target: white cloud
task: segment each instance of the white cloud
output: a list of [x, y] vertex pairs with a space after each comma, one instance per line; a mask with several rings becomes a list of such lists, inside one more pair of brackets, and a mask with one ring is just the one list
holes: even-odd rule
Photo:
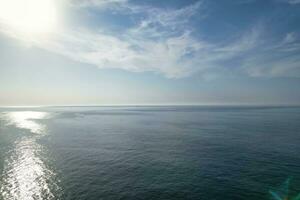
[[68, 0], [73, 6], [86, 7], [93, 7], [97, 6], [99, 8], [107, 8], [108, 6], [124, 4], [125, 3], [127, 3], [127, 0]]
[[300, 42], [296, 32], [291, 32], [286, 34], [282, 40], [278, 42], [274, 41], [275, 45], [263, 46], [257, 52], [249, 56], [243, 60], [242, 69], [246, 72], [251, 76], [258, 77], [300, 77], [300, 60], [299, 56], [300, 48]]
[[[292, 5], [299, 4], [300, 2], [300, 0], [274, 0], [275, 4], [276, 2], [280, 2], [287, 3]], [[239, 3], [247, 3], [245, 4], [250, 3], [256, 2], [259, 0], [235, 0]]]
[[280, 59], [262, 60], [263, 58], [258, 56], [248, 60], [245, 62], [244, 69], [250, 76], [257, 77], [300, 77], [300, 59], [296, 57], [290, 57], [282, 59]]
[[300, 2], [300, 0], [286, 0], [286, 2], [288, 2], [290, 4], [299, 4]]
[[291, 43], [296, 41], [297, 39], [297, 34], [294, 32], [289, 32], [291, 33], [287, 33], [285, 37], [283, 42], [286, 43]]
[[265, 47], [265, 49], [271, 52], [272, 51], [276, 53], [281, 52], [281, 53], [286, 52], [291, 52], [289, 53], [300, 51], [300, 39], [297, 33], [295, 32], [289, 32], [285, 34], [281, 41], [272, 41], [272, 44]]

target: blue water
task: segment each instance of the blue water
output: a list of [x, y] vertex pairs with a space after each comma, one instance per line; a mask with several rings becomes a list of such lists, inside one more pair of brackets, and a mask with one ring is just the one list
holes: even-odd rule
[[91, 200], [105, 199], [109, 200], [122, 199], [126, 200], [139, 199], [185, 199], [230, 200], [240, 199], [257, 200], [272, 199], [269, 192], [270, 188], [276, 190], [288, 178], [292, 178], [289, 192], [291, 197], [300, 191], [300, 108], [294, 107], [239, 107], [163, 106], [157, 107], [51, 107], [29, 108], [1, 108], [0, 116], [0, 199], [18, 199], [22, 200], [45, 199]]

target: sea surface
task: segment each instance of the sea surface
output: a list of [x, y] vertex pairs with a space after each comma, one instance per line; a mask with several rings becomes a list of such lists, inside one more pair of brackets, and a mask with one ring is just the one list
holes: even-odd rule
[[[300, 107], [191, 106], [139, 106], [133, 107], [117, 106], [115, 107], [68, 107], [0, 108], [0, 200], [7, 200], [103, 200], [153, 200], [157, 199], [170, 200], [180, 199], [209, 200], [268, 200], [273, 198], [277, 200], [285, 198], [284, 195], [295, 196], [300, 190]], [[290, 180], [288, 189], [286, 180]], [[274, 198], [278, 193], [278, 199]]]

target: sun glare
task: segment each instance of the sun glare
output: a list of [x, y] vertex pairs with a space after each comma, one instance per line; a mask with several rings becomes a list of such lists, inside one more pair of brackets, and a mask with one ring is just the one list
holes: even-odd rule
[[55, 5], [54, 0], [0, 0], [0, 23], [11, 28], [15, 31], [20, 32], [31, 35], [48, 33], [52, 31], [57, 23], [57, 13]]

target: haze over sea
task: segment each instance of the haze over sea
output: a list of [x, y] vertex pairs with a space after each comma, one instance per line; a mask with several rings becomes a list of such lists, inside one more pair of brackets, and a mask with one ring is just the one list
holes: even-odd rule
[[64, 200], [95, 200], [102, 199], [109, 200], [122, 199], [126, 200], [141, 199], [165, 199], [244, 200], [264, 200], [271, 199], [269, 190], [280, 185], [288, 178], [292, 178], [290, 194], [295, 195], [300, 186], [300, 107], [223, 106], [113, 106], [111, 107], [47, 107], [25, 108], [0, 108], [0, 199], [7, 200], [59, 199]]

